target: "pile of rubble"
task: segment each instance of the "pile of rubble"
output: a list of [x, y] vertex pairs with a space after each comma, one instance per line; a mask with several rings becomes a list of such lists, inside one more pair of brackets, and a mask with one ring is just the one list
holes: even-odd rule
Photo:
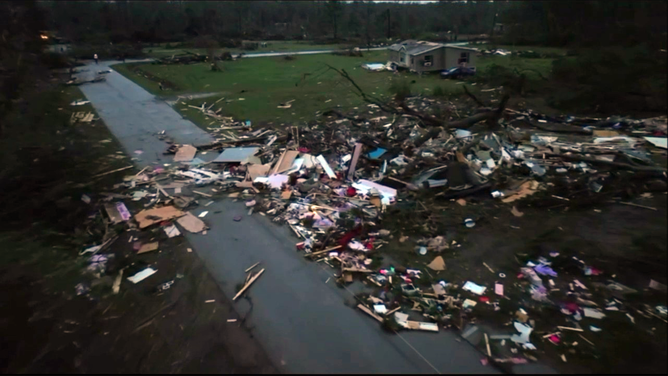
[[[654, 157], [666, 157], [666, 117], [641, 120], [618, 118], [601, 119], [557, 118], [506, 109], [490, 125], [489, 117], [475, 113], [460, 127], [433, 127], [424, 120], [431, 117], [385, 113], [372, 104], [364, 115], [344, 116], [333, 111], [322, 124], [284, 129], [254, 129], [248, 121], [235, 121], [203, 105], [197, 108], [222, 125], [211, 130], [217, 142], [206, 145], [176, 145], [162, 134], [168, 145], [165, 155], [174, 154], [174, 163], [146, 168], [115, 187], [123, 192], [111, 195], [104, 208], [111, 223], [123, 223], [137, 232], [159, 224], [169, 237], [184, 231], [206, 234], [207, 224], [187, 210], [201, 198], [209, 202], [224, 197], [245, 201], [249, 214], [258, 213], [288, 226], [300, 240], [295, 245], [309, 259], [326, 264], [337, 270], [337, 282], [344, 285], [358, 279], [376, 287], [373, 292], [360, 295], [357, 307], [391, 330], [436, 331], [453, 326], [459, 328], [466, 339], [471, 334], [462, 319], [482, 302], [498, 310], [500, 300], [506, 299], [510, 285], [503, 283], [503, 272], [492, 289], [469, 280], [464, 283], [447, 282], [442, 250], [456, 246], [456, 242], [437, 233], [417, 241], [416, 254], [433, 254], [431, 264], [412, 267], [380, 264], [381, 248], [388, 243], [394, 230], [384, 226], [388, 209], [422, 199], [461, 201], [472, 195], [505, 204], [520, 216], [516, 203], [538, 197], [568, 205], [603, 197], [608, 201], [621, 189], [609, 182], [620, 177], [646, 187], [653, 184], [665, 192], [666, 168], [656, 165]], [[567, 320], [544, 338], [554, 342], [573, 342], [569, 335], [587, 330], [577, 323], [584, 318], [602, 319], [608, 311], [622, 307], [624, 293], [630, 289], [613, 281], [597, 282], [560, 278], [552, 266], [559, 254], [550, 254], [527, 262], [518, 272], [519, 288], [536, 304], [558, 305]], [[491, 361], [521, 363], [534, 359], [531, 333], [535, 325], [523, 307], [517, 309], [513, 333], [490, 338], [510, 344], [507, 355], [492, 354], [486, 332], [486, 352]], [[646, 307], [635, 312], [665, 321], [666, 306]], [[411, 98], [405, 107], [415, 111], [432, 106], [427, 99]], [[122, 203], [129, 199], [144, 203], [140, 211], [133, 215]], [[570, 260], [588, 276], [598, 271], [582, 260]], [[610, 296], [591, 296], [594, 283], [601, 283]], [[153, 269], [147, 268], [132, 276], [134, 284], [151, 275]], [[99, 256], [112, 237], [108, 236], [103, 244], [84, 251]], [[158, 246], [139, 244], [136, 252], [149, 252]], [[476, 226], [473, 218], [460, 218], [462, 226]], [[655, 281], [656, 289], [666, 288]]]

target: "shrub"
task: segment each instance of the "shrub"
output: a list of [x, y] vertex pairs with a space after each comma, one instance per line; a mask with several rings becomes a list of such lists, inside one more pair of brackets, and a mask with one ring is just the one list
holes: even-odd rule
[[401, 79], [397, 80], [394, 80], [390, 86], [389, 92], [394, 95], [396, 100], [403, 101], [406, 97], [410, 96], [411, 92], [410, 82], [405, 79]]
[[553, 62], [552, 79], [555, 83], [559, 83], [557, 91], [551, 93], [549, 101], [552, 105], [564, 109], [596, 109], [602, 112], [634, 111], [664, 111], [666, 107], [666, 74], [665, 70], [666, 60], [665, 54], [660, 54], [651, 51], [645, 46], [640, 45], [633, 48], [617, 48], [611, 47], [585, 51], [574, 57], [559, 58]]
[[436, 86], [433, 90], [433, 96], [438, 97], [443, 97], [447, 96], [448, 93], [447, 92], [444, 88], [440, 86]]

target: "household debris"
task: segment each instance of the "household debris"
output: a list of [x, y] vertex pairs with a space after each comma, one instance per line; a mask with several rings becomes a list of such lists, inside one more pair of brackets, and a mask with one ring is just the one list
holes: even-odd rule
[[[176, 145], [166, 140], [165, 154], [174, 154], [174, 164], [152, 166], [122, 179], [116, 187], [118, 196], [97, 197], [88, 193], [90, 208], [99, 208], [104, 223], [127, 228], [142, 259], [157, 256], [157, 247], [183, 231], [202, 234], [212, 231], [200, 217], [217, 215], [210, 203], [225, 198], [245, 204], [227, 225], [242, 226], [245, 215], [263, 215], [293, 231], [297, 250], [310, 260], [333, 268], [331, 280], [340, 285], [362, 282], [372, 289], [357, 295], [357, 309], [390, 329], [432, 331], [453, 327], [465, 333], [472, 320], [493, 312], [504, 317], [513, 331], [502, 340], [489, 333], [490, 350], [485, 342], [482, 347], [490, 362], [519, 364], [535, 360], [530, 353], [544, 342], [563, 348], [571, 345], [579, 333], [591, 332], [621, 315], [630, 324], [629, 310], [636, 324], [642, 320], [665, 320], [665, 304], [641, 306], [625, 297], [646, 289], [657, 293], [666, 287], [657, 281], [635, 288], [624, 286], [591, 264], [561, 250], [524, 258], [516, 269], [486, 260], [479, 260], [479, 271], [456, 271], [450, 254], [461, 246], [462, 236], [484, 230], [498, 216], [510, 226], [531, 217], [531, 212], [546, 207], [574, 208], [586, 204], [608, 204], [613, 197], [631, 192], [641, 199], [651, 182], [661, 182], [665, 191], [665, 169], [653, 162], [651, 155], [665, 155], [665, 150], [644, 138], [666, 135], [665, 121], [621, 119], [557, 119], [527, 111], [516, 111], [500, 106], [495, 110], [456, 109], [462, 116], [447, 122], [434, 120], [427, 110], [438, 105], [434, 99], [410, 98], [390, 112], [371, 106], [352, 116], [330, 111], [316, 124], [285, 130], [260, 126], [222, 116], [213, 102], [196, 108], [221, 125], [211, 129], [215, 142], [204, 145]], [[264, 272], [256, 263], [245, 270], [246, 279], [233, 300], [239, 299]], [[383, 252], [392, 246], [407, 249], [415, 261], [402, 266]], [[130, 282], [137, 283], [157, 272], [151, 268], [127, 271]], [[536, 312], [548, 307], [555, 310], [561, 319], [540, 323]], [[219, 154], [213, 163], [194, 165], [187, 163], [203, 152]], [[570, 126], [586, 132], [567, 133], [544, 131], [545, 126]], [[104, 274], [106, 262], [90, 261], [95, 273]], [[516, 352], [499, 355], [495, 341], [508, 340], [502, 347]], [[616, 136], [594, 135], [592, 130], [609, 130], [615, 125]], [[499, 210], [482, 215], [476, 209], [485, 203]], [[438, 218], [445, 211], [453, 222], [441, 224]], [[96, 246], [84, 257], [105, 252], [104, 247]], [[468, 273], [467, 279], [453, 277]]]

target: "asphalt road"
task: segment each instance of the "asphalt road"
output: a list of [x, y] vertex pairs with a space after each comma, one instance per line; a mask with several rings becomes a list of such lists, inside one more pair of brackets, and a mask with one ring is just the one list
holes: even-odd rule
[[[293, 245], [299, 241], [289, 229], [273, 224], [265, 217], [256, 214], [248, 217], [244, 204], [224, 200], [193, 211], [196, 215], [205, 210], [210, 212], [204, 219], [211, 228], [206, 235], [190, 234], [185, 235], [228, 297], [234, 296], [236, 285], [243, 282], [246, 268], [259, 261], [266, 270], [251, 288], [248, 297], [235, 303], [241, 316], [247, 315], [247, 324], [279, 370], [288, 373], [493, 373], [496, 369], [480, 364], [481, 355], [465, 341], [459, 342], [452, 332], [401, 332], [398, 336], [384, 333], [377, 322], [363, 313], [344, 304], [345, 300], [352, 300], [352, 292], [339, 288], [330, 280], [333, 270], [305, 260]], [[166, 144], [155, 135], [163, 130], [178, 143], [198, 143], [211, 141], [211, 137], [189, 121], [185, 120], [170, 107], [113, 70], [104, 82], [82, 85], [81, 89], [129, 155], [137, 157], [136, 164], [140, 167], [171, 162], [172, 156], [162, 156]], [[89, 65], [83, 75], [89, 75], [112, 64], [101, 62], [99, 66]], [[243, 220], [237, 223], [231, 219], [236, 215], [243, 215]], [[214, 153], [209, 153], [203, 157], [212, 158]]]
[[[338, 51], [342, 51], [342, 49], [333, 49], [329, 50], [323, 50], [301, 51], [277, 52], [246, 53], [241, 58], [266, 57], [272, 57], [292, 55], [302, 55], [319, 54], [332, 53]], [[387, 49], [387, 47], [376, 47], [374, 48], [360, 48], [361, 52], [368, 51], [378, 51]]]

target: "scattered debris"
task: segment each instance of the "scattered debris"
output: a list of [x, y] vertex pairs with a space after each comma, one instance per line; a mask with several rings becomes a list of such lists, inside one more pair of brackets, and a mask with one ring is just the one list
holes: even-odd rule
[[233, 302], [234, 301], [244, 293], [260, 276], [265, 270], [264, 268], [257, 273], [249, 279], [248, 280], [245, 284], [233, 298]]
[[158, 248], [159, 243], [157, 242], [153, 242], [151, 243], [143, 244], [138, 251], [137, 254], [140, 254], [148, 252], [157, 250]]
[[151, 268], [147, 268], [143, 270], [130, 277], [126, 278], [135, 284], [139, 282], [156, 273], [158, 271]]

